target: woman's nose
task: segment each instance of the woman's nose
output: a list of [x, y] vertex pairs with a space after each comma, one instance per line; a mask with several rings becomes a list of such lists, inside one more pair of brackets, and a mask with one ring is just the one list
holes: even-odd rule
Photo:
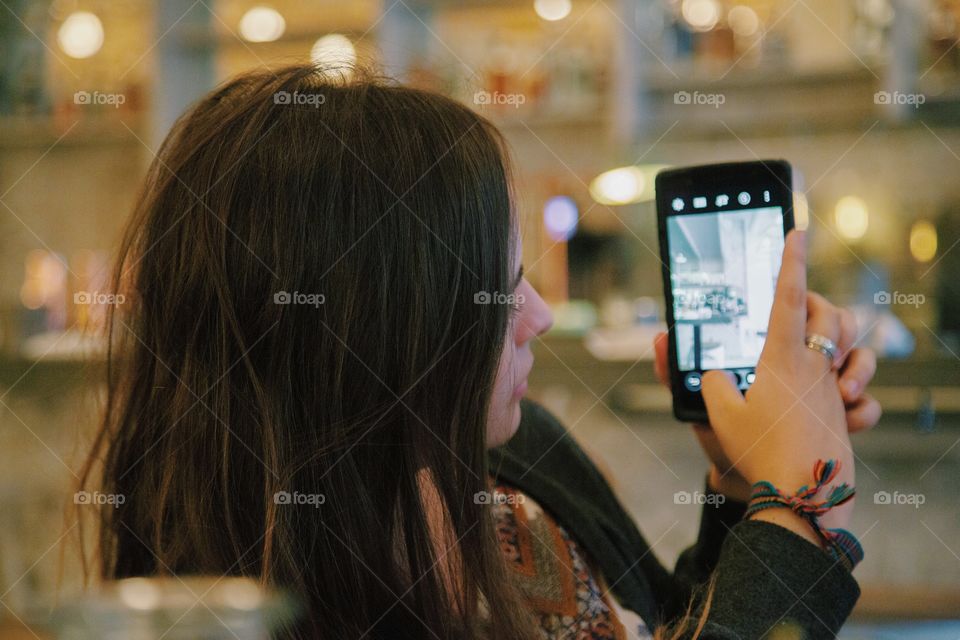
[[519, 330], [517, 332], [517, 343], [521, 344], [547, 332], [553, 326], [554, 318], [552, 312], [547, 304], [531, 286], [527, 285], [525, 293], [525, 299], [521, 310]]

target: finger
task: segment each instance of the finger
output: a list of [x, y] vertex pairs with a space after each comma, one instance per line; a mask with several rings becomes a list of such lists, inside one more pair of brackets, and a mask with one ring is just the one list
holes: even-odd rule
[[841, 394], [846, 405], [857, 401], [875, 374], [877, 366], [876, 355], [870, 348], [855, 348], [849, 354], [845, 364], [840, 372], [839, 382]]
[[[806, 335], [819, 335], [831, 340], [835, 345], [840, 341], [841, 327], [840, 310], [820, 295], [813, 294], [807, 296], [807, 312]], [[811, 353], [815, 354], [830, 366], [836, 365], [835, 361], [831, 361], [825, 354], [820, 354], [811, 348]]]
[[777, 281], [768, 330], [767, 343], [773, 343], [780, 353], [795, 353], [803, 346], [806, 327], [806, 260], [805, 233], [794, 229], [786, 237], [781, 266]]
[[654, 338], [654, 348], [655, 354], [654, 365], [655, 373], [659, 381], [669, 389], [671, 387], [667, 364], [668, 356], [667, 334], [663, 332], [658, 332]]
[[730, 416], [745, 404], [745, 399], [736, 384], [734, 375], [730, 371], [718, 370], [709, 370], [702, 377], [702, 386], [701, 390], [709, 417], [711, 425], [728, 424]]
[[841, 329], [838, 344], [838, 355], [835, 367], [839, 369], [844, 366], [859, 337], [859, 329], [856, 317], [847, 307], [839, 307]]
[[860, 399], [851, 406], [847, 407], [846, 416], [848, 432], [853, 433], [861, 432], [872, 428], [878, 423], [882, 413], [882, 408], [879, 402], [869, 394], [865, 393]]
[[837, 370], [842, 367], [848, 353], [855, 343], [858, 333], [857, 322], [853, 313], [848, 309], [832, 305], [825, 297], [814, 291], [808, 291], [807, 298], [808, 326], [810, 316], [814, 311], [831, 309], [839, 314], [839, 333], [835, 342], [837, 349], [836, 358], [833, 365]]
[[707, 423], [690, 423], [694, 431], [699, 434], [712, 434], [712, 430], [711, 426]]

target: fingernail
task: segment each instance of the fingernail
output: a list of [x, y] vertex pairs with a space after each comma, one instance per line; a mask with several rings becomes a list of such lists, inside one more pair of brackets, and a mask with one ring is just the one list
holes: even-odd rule
[[850, 380], [844, 381], [843, 386], [845, 391], [848, 396], [856, 396], [860, 388], [859, 383], [855, 380]]

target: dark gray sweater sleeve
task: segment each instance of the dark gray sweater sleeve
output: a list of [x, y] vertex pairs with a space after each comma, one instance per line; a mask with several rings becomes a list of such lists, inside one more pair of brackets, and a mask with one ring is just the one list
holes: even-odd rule
[[729, 531], [742, 520], [746, 509], [746, 504], [726, 497], [711, 490], [709, 484], [705, 481], [705, 493], [709, 499], [705, 503], [701, 513], [701, 519], [696, 544], [684, 551], [679, 557], [674, 573], [675, 579], [688, 585], [688, 590], [707, 580], [719, 561], [723, 543]]
[[767, 522], [742, 520], [744, 504], [729, 501], [719, 506], [705, 505], [697, 543], [680, 555], [674, 575], [681, 588], [680, 593], [692, 593], [692, 610], [688, 616], [675, 611], [675, 625], [687, 622], [690, 637], [706, 610], [708, 618], [699, 637], [705, 640], [751, 639], [768, 637], [834, 638], [856, 602], [860, 592], [856, 581], [848, 570], [824, 551], [787, 529]]

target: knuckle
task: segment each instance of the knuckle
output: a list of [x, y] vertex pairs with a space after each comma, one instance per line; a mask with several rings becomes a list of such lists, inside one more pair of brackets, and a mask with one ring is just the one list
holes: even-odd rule
[[829, 339], [838, 340], [841, 334], [841, 317], [839, 311], [831, 305], [826, 305], [819, 308], [812, 310], [808, 317], [808, 330], [813, 330], [819, 333], [824, 333]]
[[824, 310], [825, 314], [830, 321], [838, 327], [840, 326], [843, 319], [842, 314], [842, 310], [838, 307], [828, 302], [825, 306]]
[[833, 331], [833, 337], [836, 341], [840, 338], [841, 330], [843, 326], [843, 319], [840, 315], [840, 310], [837, 308], [831, 305], [830, 312], [830, 326]]
[[863, 348], [857, 348], [852, 350], [851, 355], [852, 368], [854, 375], [863, 378], [870, 378], [875, 374], [877, 365], [875, 353], [871, 349]]
[[841, 310], [842, 317], [844, 322], [854, 335], [858, 334], [859, 324], [854, 313], [849, 308], [843, 307]]
[[808, 291], [809, 300], [813, 306], [821, 306], [829, 304], [824, 296], [815, 291]]
[[792, 310], [797, 310], [805, 308], [806, 304], [806, 292], [803, 287], [792, 283], [787, 283], [783, 290], [783, 299], [786, 306]]

